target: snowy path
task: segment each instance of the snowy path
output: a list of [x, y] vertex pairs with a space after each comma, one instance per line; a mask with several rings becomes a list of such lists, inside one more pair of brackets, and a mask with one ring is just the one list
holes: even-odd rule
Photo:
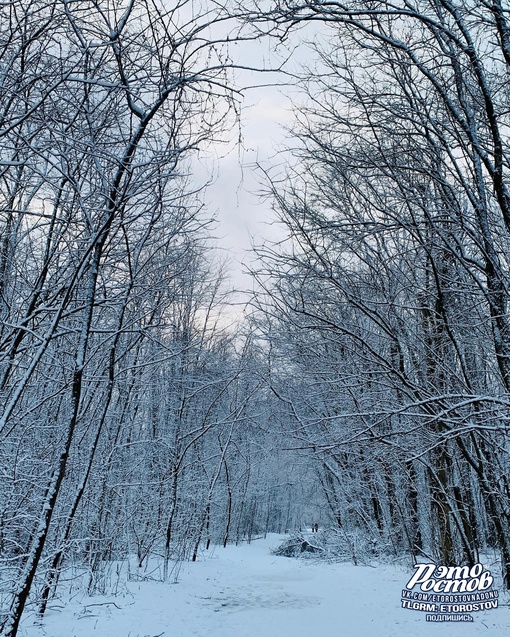
[[[372, 567], [343, 564], [327, 564], [274, 556], [269, 553], [270, 548], [279, 544], [279, 536], [271, 536], [266, 540], [258, 540], [249, 545], [215, 549], [212, 556], [194, 564], [185, 564], [181, 571], [179, 583], [174, 585], [155, 582], [129, 582], [124, 596], [74, 598], [66, 608], [50, 610], [42, 626], [34, 626], [29, 617], [23, 624], [22, 637], [180, 637], [327, 637], [337, 635], [343, 637], [416, 637], [435, 635], [452, 637], [478, 635], [493, 635], [497, 637], [510, 635], [510, 610], [507, 606], [475, 614], [473, 624], [433, 624], [425, 622], [425, 612], [405, 610], [400, 607], [400, 593], [410, 575], [409, 571], [393, 567]], [[111, 604], [90, 606], [113, 601], [119, 608]]]

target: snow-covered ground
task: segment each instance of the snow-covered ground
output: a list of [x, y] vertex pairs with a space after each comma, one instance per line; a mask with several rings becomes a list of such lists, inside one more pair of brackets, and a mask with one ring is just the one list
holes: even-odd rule
[[455, 637], [488, 634], [496, 637], [510, 635], [510, 608], [503, 604], [505, 598], [500, 597], [500, 608], [473, 614], [474, 623], [436, 624], [426, 622], [426, 613], [401, 608], [401, 592], [412, 573], [410, 569], [393, 566], [355, 566], [344, 563], [325, 563], [272, 556], [269, 550], [281, 544], [282, 536], [271, 535], [247, 545], [215, 548], [195, 563], [187, 563], [182, 566], [178, 584], [167, 584], [155, 581], [128, 582], [121, 585], [117, 595], [87, 597], [75, 594], [64, 607], [60, 601], [54, 601], [41, 626], [34, 623], [34, 617], [27, 616], [22, 625], [21, 636], [26, 637], [269, 637], [326, 637], [338, 635], [344, 637], [418, 637], [433, 635]]

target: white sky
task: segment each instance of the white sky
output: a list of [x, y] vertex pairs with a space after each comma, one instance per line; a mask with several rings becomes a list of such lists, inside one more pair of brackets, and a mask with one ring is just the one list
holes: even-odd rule
[[[241, 87], [267, 84], [243, 91], [240, 127], [235, 127], [230, 134], [231, 142], [228, 147], [218, 145], [201, 154], [197, 171], [199, 178], [214, 174], [214, 182], [209, 186], [205, 198], [208, 203], [208, 210], [219, 220], [214, 234], [221, 254], [230, 258], [231, 264], [229, 271], [231, 286], [238, 290], [251, 290], [253, 286], [252, 278], [245, 271], [254, 257], [251, 253], [252, 245], [283, 238], [282, 231], [275, 221], [270, 201], [261, 201], [261, 195], [263, 175], [254, 168], [257, 162], [267, 168], [283, 164], [285, 160], [284, 146], [288, 135], [284, 127], [292, 125], [294, 118], [292, 110], [291, 96], [296, 94], [296, 89], [285, 85], [290, 81], [283, 74], [271, 73], [256, 73], [243, 70], [236, 72], [236, 86]], [[236, 45], [232, 53], [237, 56], [236, 62], [251, 67], [276, 66], [290, 53], [288, 48], [275, 54], [270, 47], [274, 44], [267, 40], [259, 42], [246, 42]], [[297, 68], [301, 59], [308, 53], [304, 48], [293, 54], [288, 68]], [[237, 144], [240, 129], [242, 136], [242, 145]], [[246, 299], [249, 295], [238, 295], [239, 299]]]
[[233, 282], [236, 287], [250, 285], [250, 278], [241, 274], [241, 263], [246, 261], [253, 242], [259, 244], [265, 239], [274, 239], [276, 228], [269, 225], [274, 218], [269, 201], [262, 201], [260, 196], [262, 175], [255, 169], [255, 164], [260, 163], [264, 166], [272, 166], [282, 161], [281, 151], [284, 141], [283, 125], [291, 122], [292, 114], [289, 110], [288, 99], [275, 88], [266, 88], [249, 91], [243, 111], [241, 124], [242, 146], [234, 147], [227, 156], [218, 159], [215, 163], [216, 180], [209, 188], [206, 196], [217, 216], [219, 224], [216, 233], [221, 249], [229, 252], [236, 263], [232, 263], [232, 272]]

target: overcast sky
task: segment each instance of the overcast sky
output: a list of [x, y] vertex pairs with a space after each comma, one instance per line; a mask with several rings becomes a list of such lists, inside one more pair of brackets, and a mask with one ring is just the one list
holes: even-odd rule
[[[285, 159], [283, 151], [288, 134], [284, 129], [294, 121], [291, 98], [296, 95], [296, 90], [284, 84], [289, 81], [283, 74], [269, 73], [257, 74], [244, 71], [236, 71], [236, 86], [243, 87], [264, 84], [255, 88], [248, 88], [243, 91], [240, 128], [236, 126], [230, 133], [231, 142], [228, 147], [216, 146], [201, 155], [198, 173], [202, 179], [207, 174], [214, 174], [214, 180], [206, 194], [209, 210], [216, 216], [218, 223], [215, 231], [216, 243], [222, 254], [230, 256], [231, 262], [230, 271], [231, 285], [237, 289], [249, 290], [253, 287], [251, 277], [244, 272], [253, 258], [251, 254], [252, 242], [256, 244], [282, 238], [282, 231], [275, 222], [275, 217], [269, 201], [262, 201], [260, 197], [262, 175], [255, 170], [255, 164], [260, 163], [266, 168], [282, 165]], [[246, 42], [237, 46], [233, 52], [241, 65], [257, 67], [278, 65], [284, 56], [288, 56], [289, 48], [275, 54], [271, 49], [271, 43], [267, 40], [263, 42]], [[292, 55], [289, 68], [297, 68], [306, 53], [304, 48]], [[240, 129], [242, 134], [242, 146], [236, 142]]]
[[249, 278], [241, 275], [241, 262], [246, 261], [253, 241], [258, 244], [265, 239], [275, 238], [276, 227], [270, 225], [274, 218], [269, 201], [261, 201], [260, 193], [263, 187], [261, 183], [262, 176], [255, 168], [255, 164], [259, 163], [266, 167], [275, 165], [282, 162], [281, 150], [284, 142], [284, 134], [283, 125], [290, 122], [292, 115], [289, 109], [288, 99], [275, 88], [266, 88], [248, 92], [246, 106], [243, 110], [241, 126], [242, 134], [242, 145], [232, 149], [226, 157], [218, 158], [215, 164], [216, 179], [207, 192], [207, 198], [216, 212], [219, 224], [216, 233], [220, 247], [231, 253], [235, 262], [232, 266], [233, 281], [236, 286], [250, 284]]

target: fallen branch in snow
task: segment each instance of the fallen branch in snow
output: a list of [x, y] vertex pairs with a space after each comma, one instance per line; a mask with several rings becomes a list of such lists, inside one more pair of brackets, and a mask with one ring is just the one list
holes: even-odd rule
[[304, 553], [318, 553], [323, 552], [324, 548], [313, 544], [308, 540], [301, 536], [297, 536], [289, 539], [273, 551], [273, 554], [288, 557], [294, 557]]
[[[114, 605], [117, 609], [122, 610], [122, 607], [118, 606], [115, 602], [104, 602], [102, 603], [95, 603], [84, 605], [84, 608], [88, 608], [94, 606], [113, 605]], [[156, 636], [154, 637], [158, 637], [160, 636]]]

